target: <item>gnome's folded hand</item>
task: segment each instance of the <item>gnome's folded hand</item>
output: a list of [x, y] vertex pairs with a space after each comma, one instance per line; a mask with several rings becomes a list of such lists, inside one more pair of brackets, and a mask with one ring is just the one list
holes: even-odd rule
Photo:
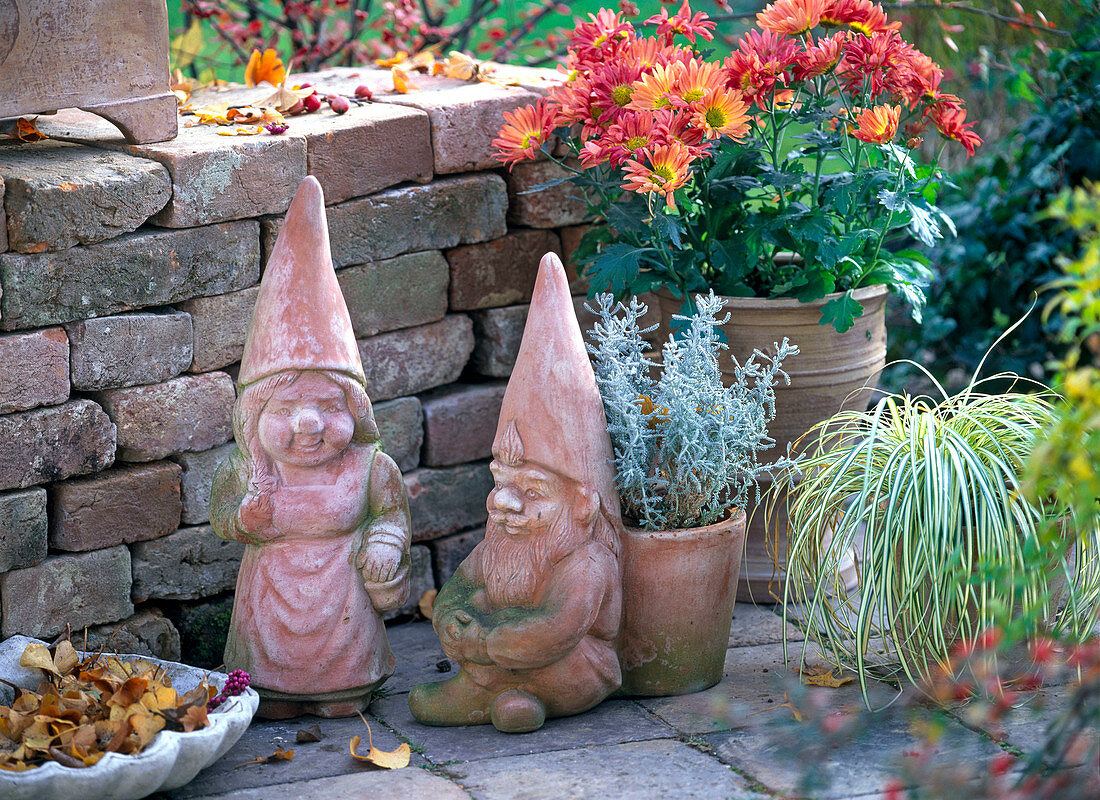
[[361, 552], [357, 561], [357, 566], [360, 570], [365, 581], [372, 583], [383, 583], [394, 579], [397, 575], [403, 556], [403, 551], [398, 545], [384, 541], [375, 541], [368, 544]]
[[250, 491], [244, 496], [239, 510], [240, 526], [247, 534], [258, 539], [268, 539], [273, 532], [272, 527], [272, 519], [274, 504], [272, 495], [267, 492], [255, 492]]
[[484, 665], [491, 663], [486, 652], [485, 642], [488, 631], [468, 613], [461, 609], [456, 609], [441, 620], [437, 630], [440, 636], [442, 648], [449, 657], [459, 661], [469, 661]]

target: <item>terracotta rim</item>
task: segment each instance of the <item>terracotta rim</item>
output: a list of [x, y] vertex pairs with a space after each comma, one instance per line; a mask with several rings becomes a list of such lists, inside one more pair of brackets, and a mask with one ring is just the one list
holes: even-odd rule
[[[773, 298], [745, 297], [717, 295], [726, 301], [727, 308], [758, 308], [762, 310], [819, 308], [825, 304], [844, 295], [844, 292], [835, 292], [826, 295], [822, 298], [804, 303], [794, 298]], [[883, 283], [859, 288], [853, 291], [853, 297], [858, 301], [875, 299], [889, 293], [889, 287]], [[673, 300], [677, 299], [664, 286], [653, 291], [654, 294], [663, 295]]]
[[624, 524], [624, 531], [631, 536], [638, 538], [688, 540], [694, 538], [705, 538], [727, 528], [737, 530], [746, 528], [747, 518], [744, 510], [739, 508], [734, 510], [726, 518], [710, 525], [701, 527], [670, 529], [653, 531]]

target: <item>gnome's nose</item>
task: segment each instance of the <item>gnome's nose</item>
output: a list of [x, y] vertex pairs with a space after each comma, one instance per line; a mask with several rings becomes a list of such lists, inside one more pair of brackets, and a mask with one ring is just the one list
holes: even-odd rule
[[296, 415], [294, 428], [296, 433], [303, 434], [314, 434], [319, 433], [322, 429], [321, 419], [318, 413], [312, 409], [303, 409]]
[[513, 513], [520, 513], [523, 509], [522, 499], [516, 491], [510, 487], [505, 486], [496, 491], [494, 502], [495, 507], [501, 511]]

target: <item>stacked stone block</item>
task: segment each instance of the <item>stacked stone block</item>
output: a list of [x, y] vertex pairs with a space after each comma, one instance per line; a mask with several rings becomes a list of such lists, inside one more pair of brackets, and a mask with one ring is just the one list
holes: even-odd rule
[[[342, 70], [308, 76], [318, 87], [349, 93], [347, 84], [368, 83], [379, 99], [338, 117], [328, 112], [294, 119], [285, 136], [224, 137], [207, 127], [185, 127], [174, 142], [129, 146], [103, 120], [71, 109], [39, 122], [49, 141], [0, 147], [0, 593], [0, 630], [5, 637], [18, 633], [46, 637], [88, 626], [89, 642], [216, 666], [243, 545], [218, 540], [209, 529], [209, 492], [217, 466], [231, 451], [236, 375], [262, 269], [295, 189], [305, 174], [316, 174], [325, 190], [333, 258], [357, 336], [383, 444], [405, 474], [413, 523], [413, 589], [408, 606], [391, 616], [408, 618], [425, 590], [440, 586], [484, 534], [491, 443], [506, 382], [514, 362], [539, 259], [548, 251], [569, 257], [584, 230], [584, 211], [567, 184], [536, 196], [523, 191], [556, 176], [548, 162], [501, 170], [490, 147], [506, 111], [532, 101], [550, 84], [543, 72], [523, 73], [520, 87], [422, 78], [420, 91], [401, 96], [387, 91], [388, 72]], [[249, 101], [243, 88], [227, 96], [232, 103]]]

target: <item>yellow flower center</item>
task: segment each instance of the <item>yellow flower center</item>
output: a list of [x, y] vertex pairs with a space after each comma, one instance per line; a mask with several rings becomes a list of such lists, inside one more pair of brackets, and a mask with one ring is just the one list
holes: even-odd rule
[[851, 29], [869, 37], [872, 32], [869, 26], [862, 22], [856, 21], [847, 23]]
[[706, 110], [705, 118], [707, 126], [713, 129], [719, 129], [725, 126], [728, 121], [725, 111], [719, 107], [711, 107]]
[[686, 102], [694, 102], [702, 98], [704, 93], [701, 89], [696, 88], [689, 90], [684, 93], [683, 98]]
[[655, 185], [661, 186], [675, 179], [675, 174], [672, 168], [666, 164], [660, 164], [653, 167], [650, 179]]
[[522, 149], [525, 149], [535, 144], [536, 146], [541, 138], [541, 131], [536, 131], [534, 132], [526, 132], [522, 140]]
[[631, 137], [623, 144], [629, 151], [634, 151], [647, 145], [649, 141], [647, 137], [639, 135]]
[[611, 98], [615, 105], [621, 108], [626, 106], [630, 102], [633, 91], [632, 85], [619, 85], [614, 87], [611, 93]]

